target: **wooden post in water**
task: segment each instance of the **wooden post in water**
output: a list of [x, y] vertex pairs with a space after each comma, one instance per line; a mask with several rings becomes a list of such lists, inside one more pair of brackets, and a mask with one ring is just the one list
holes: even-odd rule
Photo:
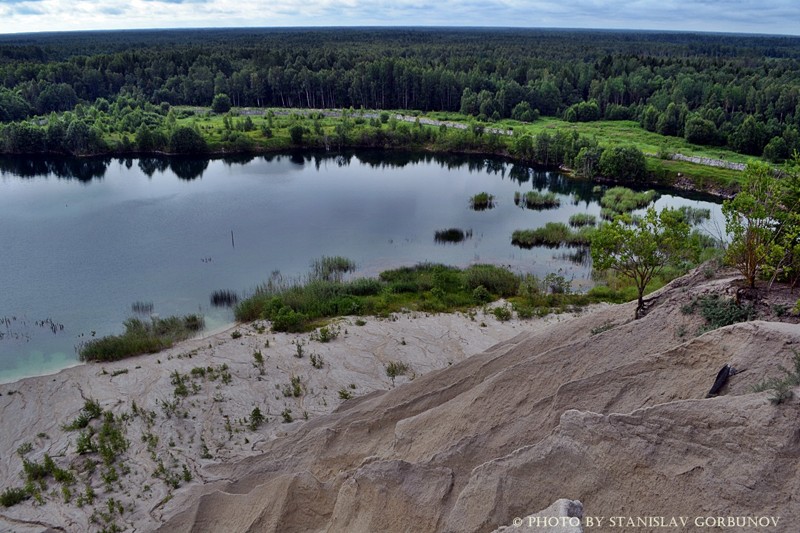
[[234, 233], [232, 229], [231, 231], [231, 237], [232, 247], [235, 248]]

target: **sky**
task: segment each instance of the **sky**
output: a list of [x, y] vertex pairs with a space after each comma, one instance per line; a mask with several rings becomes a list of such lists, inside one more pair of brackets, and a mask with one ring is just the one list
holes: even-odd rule
[[0, 0], [0, 33], [114, 29], [216, 27], [351, 26], [472, 26], [586, 28], [671, 30], [800, 35], [800, 1], [796, 0], [266, 0]]

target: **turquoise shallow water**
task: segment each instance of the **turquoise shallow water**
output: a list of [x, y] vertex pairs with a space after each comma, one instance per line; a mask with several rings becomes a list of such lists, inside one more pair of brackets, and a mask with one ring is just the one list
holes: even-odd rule
[[[120, 332], [134, 301], [153, 302], [153, 312], [162, 316], [202, 312], [210, 329], [232, 321], [230, 310], [210, 307], [210, 292], [227, 288], [244, 294], [278, 270], [287, 277], [305, 274], [312, 259], [325, 255], [343, 255], [355, 260], [362, 275], [374, 275], [387, 268], [429, 261], [465, 266], [477, 262], [501, 263], [521, 272], [560, 272], [579, 286], [590, 285], [590, 264], [567, 256], [576, 250], [520, 249], [509, 244], [514, 229], [538, 227], [549, 221], [567, 222], [572, 213], [599, 213], [598, 196], [589, 183], [567, 179], [556, 172], [530, 168], [495, 159], [456, 156], [442, 157], [410, 153], [360, 152], [356, 154], [290, 154], [230, 160], [182, 159], [116, 159], [73, 161], [0, 158], [0, 382], [56, 371], [76, 362], [76, 346], [93, 336]], [[514, 191], [554, 190], [562, 201], [559, 209], [543, 211], [524, 210], [513, 204]], [[664, 193], [656, 205], [710, 207], [717, 221], [721, 220], [718, 204]], [[459, 244], [436, 244], [434, 231], [454, 227], [472, 231], [472, 237]], [[468, 197], [483, 190], [496, 195], [497, 207], [479, 213], [468, 208]]]

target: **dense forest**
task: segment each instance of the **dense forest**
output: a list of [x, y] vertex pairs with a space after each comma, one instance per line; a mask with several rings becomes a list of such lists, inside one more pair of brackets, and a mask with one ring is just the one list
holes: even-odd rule
[[[540, 116], [557, 116], [568, 121], [635, 120], [645, 129], [701, 145], [725, 146], [738, 152], [781, 162], [800, 146], [800, 37], [608, 31], [468, 29], [328, 29], [240, 29], [64, 33], [0, 36], [0, 111], [2, 151], [9, 153], [56, 152], [151, 151], [172, 106], [237, 107], [350, 108], [461, 112], [485, 123], [508, 118], [532, 123]], [[108, 132], [119, 135], [119, 146], [107, 146]], [[184, 145], [164, 142], [161, 147], [175, 152]], [[146, 144], [138, 145], [133, 137], [139, 131]]]

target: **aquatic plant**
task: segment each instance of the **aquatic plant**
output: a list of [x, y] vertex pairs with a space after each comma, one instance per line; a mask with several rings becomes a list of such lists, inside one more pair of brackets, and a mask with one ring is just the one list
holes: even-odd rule
[[355, 271], [356, 265], [354, 261], [342, 256], [324, 256], [320, 258], [313, 260], [311, 264], [311, 278], [326, 281], [340, 281], [346, 273]]
[[494, 196], [486, 192], [482, 192], [472, 196], [470, 200], [471, 209], [479, 211], [494, 208]]
[[601, 212], [601, 216], [608, 219], [613, 218], [613, 214], [622, 214], [646, 207], [651, 203], [658, 199], [659, 195], [656, 191], [652, 190], [641, 192], [636, 192], [628, 188], [618, 186], [606, 190], [599, 203], [606, 210]]
[[148, 315], [152, 313], [154, 308], [153, 302], [147, 301], [137, 301], [132, 303], [131, 308], [132, 312], [137, 314]]
[[465, 231], [459, 228], [447, 228], [449, 229], [438, 230], [435, 232], [434, 239], [436, 243], [458, 243], [472, 237], [472, 230]]
[[578, 228], [586, 226], [595, 226], [597, 221], [595, 215], [584, 213], [578, 213], [570, 216], [569, 221], [569, 225], [574, 228]]
[[232, 307], [238, 303], [239, 297], [235, 291], [229, 290], [216, 290], [211, 294], [210, 299], [211, 305], [215, 307]]
[[517, 191], [514, 197], [514, 204], [532, 209], [540, 210], [556, 208], [560, 206], [560, 200], [556, 194], [551, 192], [543, 193], [536, 191], [529, 191], [523, 194], [522, 194]]
[[590, 227], [584, 227], [576, 231], [572, 230], [565, 224], [558, 222], [548, 222], [545, 226], [540, 228], [514, 231], [512, 235], [512, 244], [524, 248], [531, 248], [535, 246], [544, 246], [553, 248], [557, 248], [561, 246], [588, 246], [591, 241], [591, 236], [594, 229]]

